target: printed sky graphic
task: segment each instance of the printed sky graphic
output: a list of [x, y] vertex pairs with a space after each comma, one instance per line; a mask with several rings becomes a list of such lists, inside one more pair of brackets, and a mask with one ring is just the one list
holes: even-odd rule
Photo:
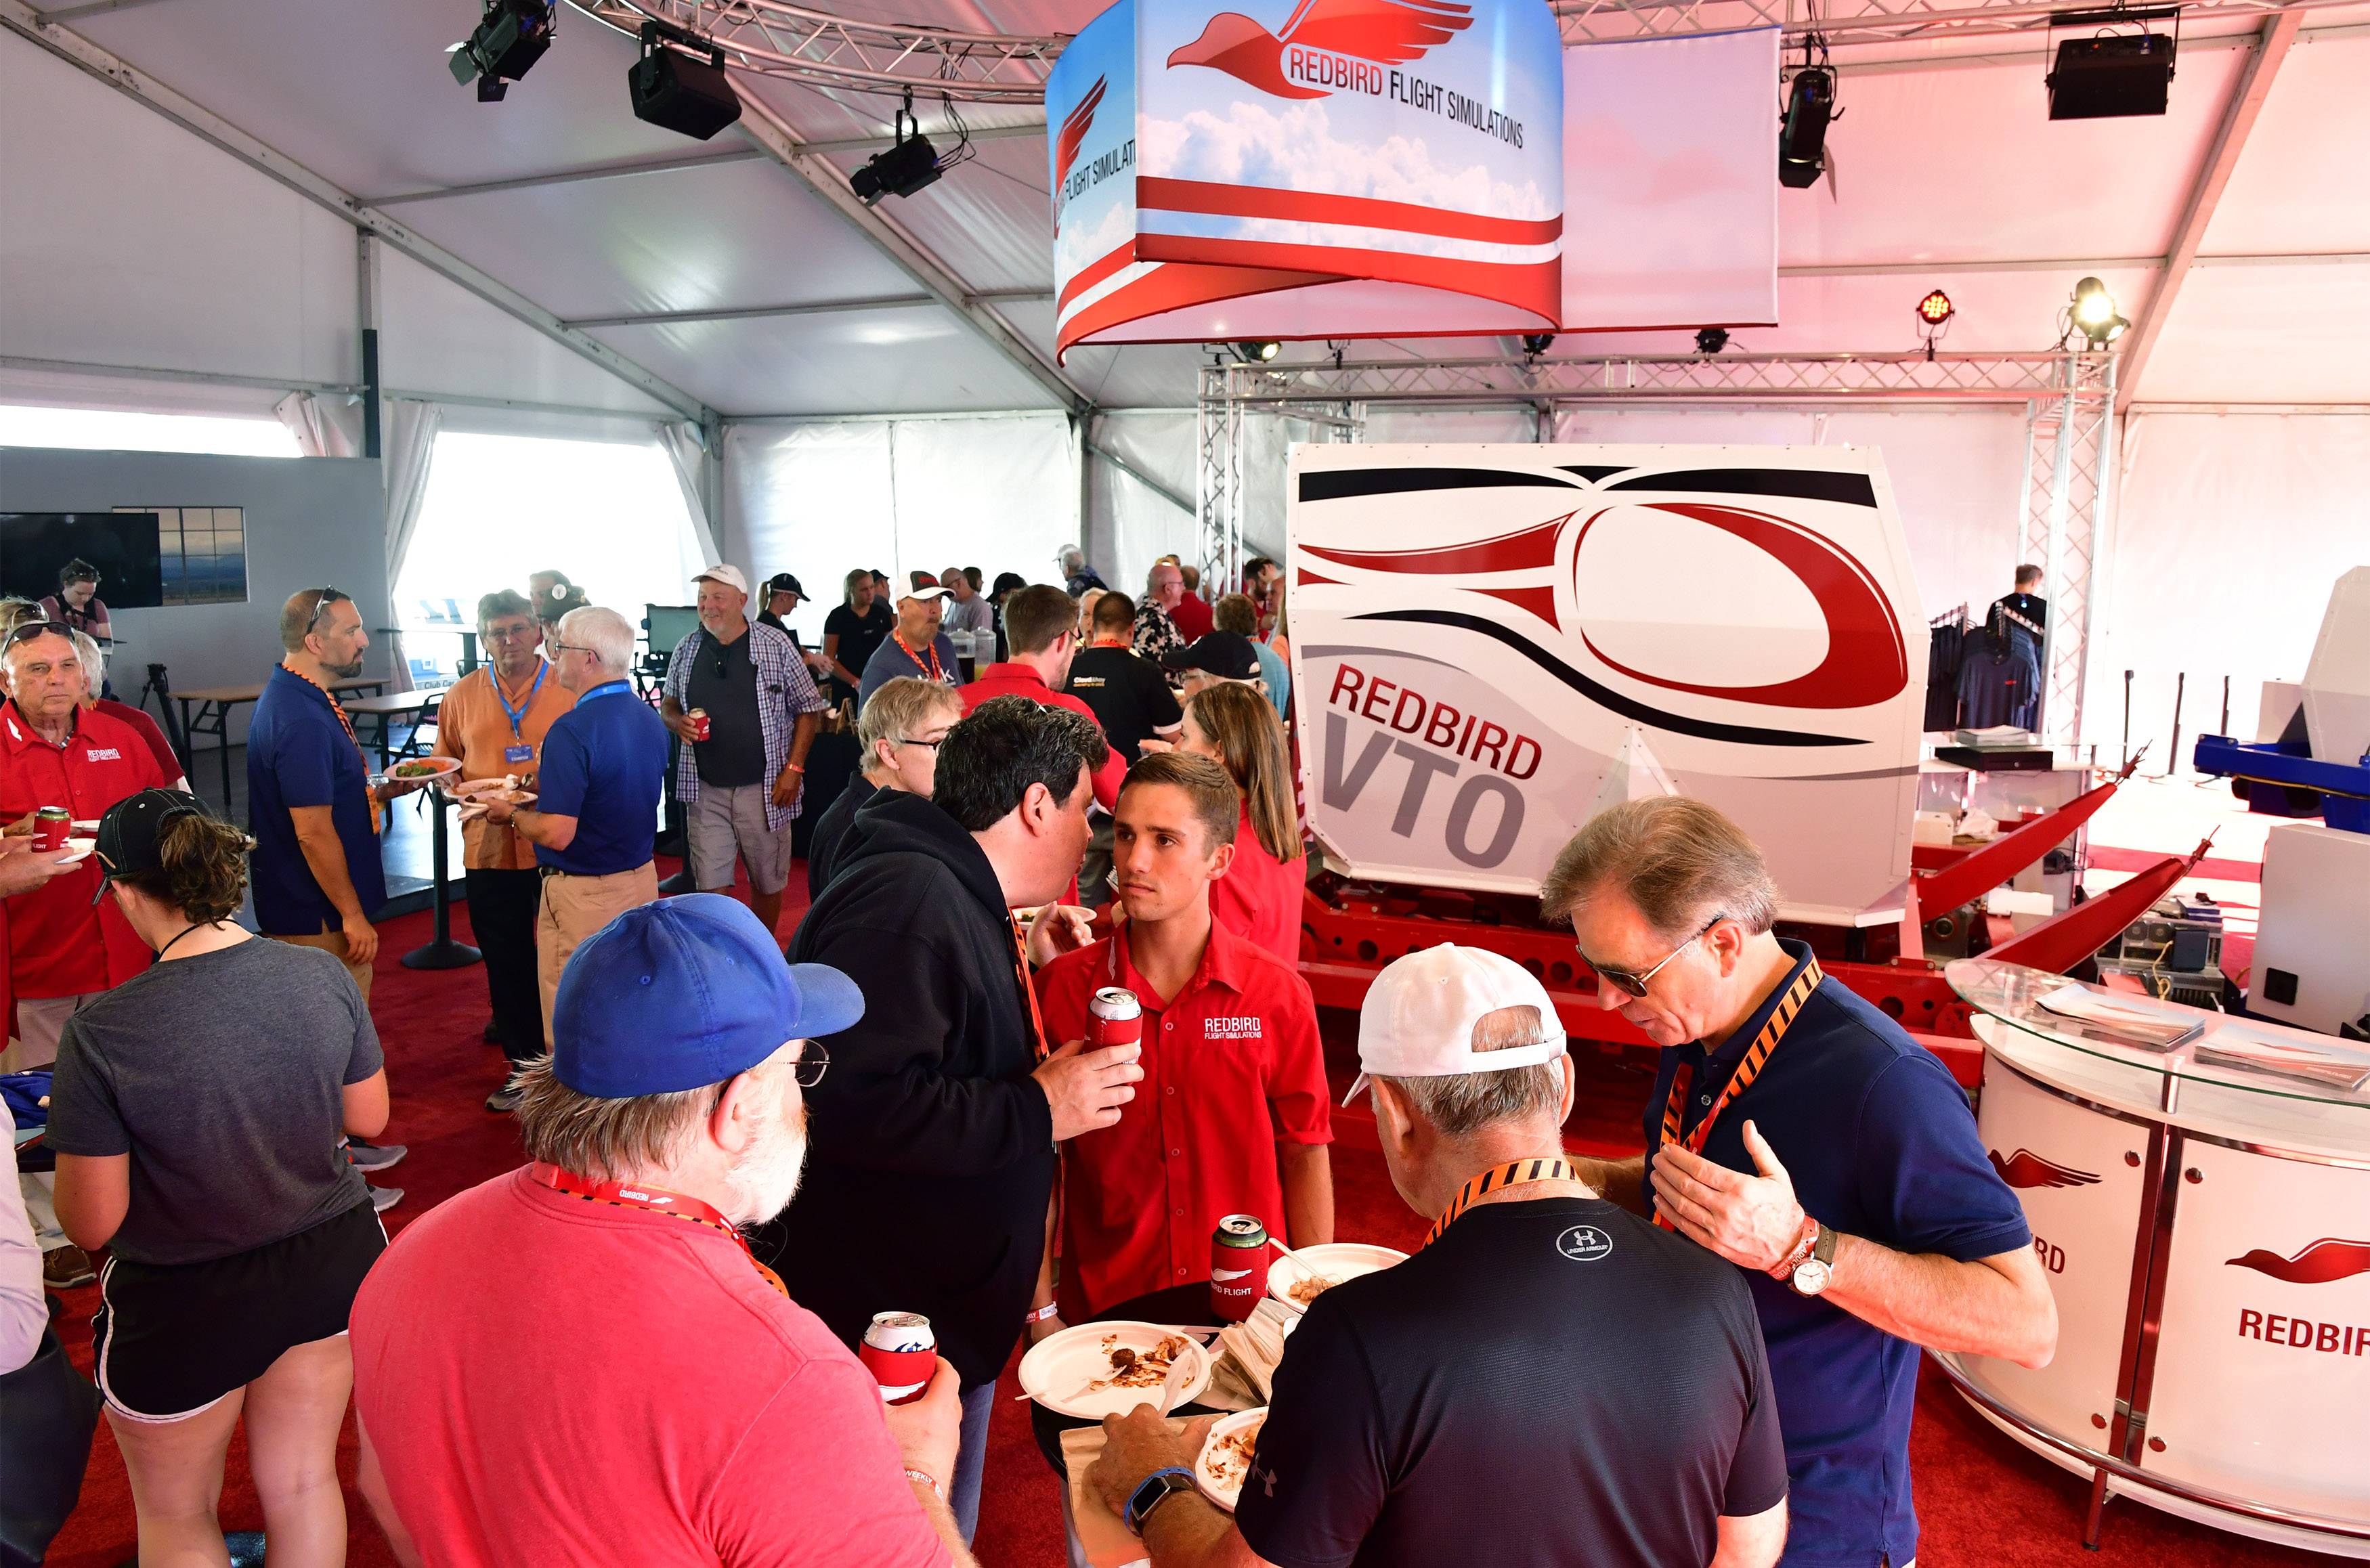
[[1168, 55], [1168, 66], [1208, 66], [1279, 97], [1314, 98], [1330, 96], [1332, 88], [1290, 81], [1284, 73], [1284, 52], [1293, 45], [1392, 65], [1414, 61], [1472, 24], [1470, 6], [1442, 0], [1303, 0], [1278, 36], [1239, 12], [1222, 12], [1213, 17], [1199, 38]]

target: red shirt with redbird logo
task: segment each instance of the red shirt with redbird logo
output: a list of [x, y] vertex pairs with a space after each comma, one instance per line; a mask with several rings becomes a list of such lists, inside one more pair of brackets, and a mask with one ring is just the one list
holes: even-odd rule
[[1071, 1323], [1152, 1290], [1208, 1278], [1213, 1231], [1226, 1214], [1256, 1213], [1272, 1236], [1286, 1236], [1277, 1143], [1330, 1143], [1328, 1089], [1312, 996], [1299, 973], [1214, 921], [1202, 963], [1179, 994], [1164, 1004], [1133, 966], [1124, 932], [1057, 959], [1038, 974], [1037, 985], [1047, 1039], [1056, 1045], [1087, 1034], [1088, 1004], [1096, 990], [1115, 985], [1133, 990], [1144, 1007], [1142, 1079], [1117, 1125], [1083, 1133], [1067, 1144], [1064, 1164], [1062, 1316]]
[[[151, 950], [132, 932], [111, 898], [92, 904], [101, 878], [95, 853], [75, 870], [7, 900], [10, 982], [16, 1000], [43, 999], [106, 990], [145, 969]], [[47, 806], [64, 806], [76, 822], [96, 821], [112, 805], [144, 789], [168, 784], [137, 730], [100, 712], [77, 711], [74, 731], [62, 748], [44, 739], [11, 700], [0, 707], [0, 820], [13, 823]]]

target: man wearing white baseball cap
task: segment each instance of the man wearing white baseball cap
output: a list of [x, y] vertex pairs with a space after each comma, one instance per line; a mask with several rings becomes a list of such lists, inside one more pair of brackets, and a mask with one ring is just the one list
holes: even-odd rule
[[806, 758], [826, 704], [788, 634], [748, 619], [749, 584], [738, 567], [719, 562], [694, 578], [701, 624], [673, 649], [663, 687], [661, 715], [682, 742], [676, 765], [676, 794], [686, 808], [691, 866], [699, 891], [729, 891], [734, 885], [735, 857], [749, 870], [752, 909], [770, 930], [777, 924], [791, 857], [791, 825], [800, 811]]
[[1274, 1376], [1270, 1411], [1232, 1519], [1196, 1493], [1189, 1470], [1207, 1425], [1170, 1438], [1148, 1405], [1105, 1422], [1108, 1442], [1090, 1481], [1144, 1540], [1154, 1568], [1419, 1564], [1588, 1562], [1594, 1568], [1682, 1562], [1768, 1568], [1783, 1547], [1788, 1482], [1778, 1413], [1750, 1295], [1720, 1259], [1603, 1200], [1563, 1159], [1559, 1130], [1573, 1096], [1560, 1024], [1540, 982], [1501, 955], [1445, 944], [1394, 961], [1372, 983], [1361, 1012], [1359, 1091], [1372, 1087], [1379, 1140], [1395, 1188], [1417, 1213], [1437, 1217], [1422, 1246], [1402, 1265], [1333, 1285], [1308, 1307]]

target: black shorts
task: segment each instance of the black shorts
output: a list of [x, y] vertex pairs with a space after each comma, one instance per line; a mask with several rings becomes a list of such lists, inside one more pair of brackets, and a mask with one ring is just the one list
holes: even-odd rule
[[96, 1379], [109, 1407], [121, 1416], [152, 1424], [177, 1421], [197, 1414], [262, 1375], [282, 1353], [294, 1346], [346, 1333], [351, 1305], [365, 1275], [387, 1244], [385, 1231], [368, 1200], [291, 1237], [242, 1253], [191, 1265], [156, 1265], [111, 1257], [100, 1276], [101, 1305], [93, 1321]]

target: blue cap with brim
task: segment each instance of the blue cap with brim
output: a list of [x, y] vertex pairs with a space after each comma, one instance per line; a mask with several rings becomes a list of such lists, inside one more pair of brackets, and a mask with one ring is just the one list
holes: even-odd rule
[[861, 990], [844, 973], [823, 965], [788, 965], [772, 934], [744, 904], [719, 894], [697, 893], [659, 900], [627, 910], [574, 949], [562, 974], [553, 1013], [553, 1072], [559, 1082], [581, 1094], [602, 1099], [637, 1098], [716, 1085], [765, 1061], [791, 1040], [832, 1035], [853, 1025], [866, 1011]]

